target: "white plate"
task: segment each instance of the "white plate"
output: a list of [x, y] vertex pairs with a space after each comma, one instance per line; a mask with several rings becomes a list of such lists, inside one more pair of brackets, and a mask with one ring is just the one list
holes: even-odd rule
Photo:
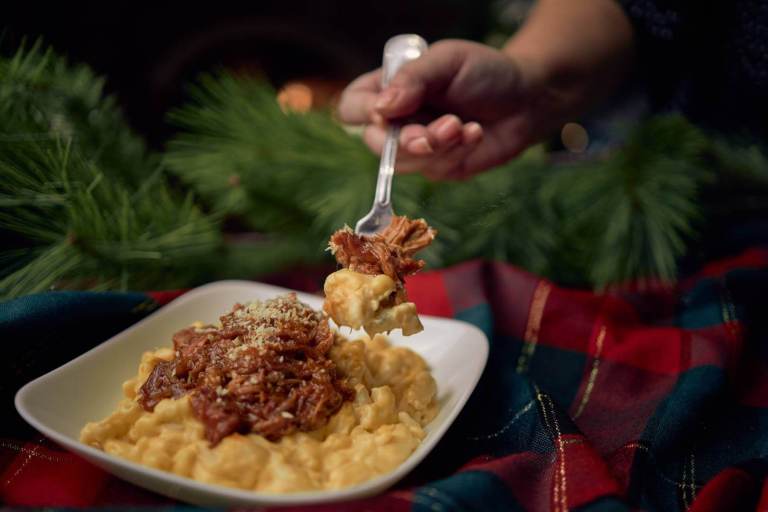
[[[337, 491], [319, 491], [279, 495], [240, 490], [202, 483], [134, 463], [79, 443], [79, 431], [87, 422], [102, 419], [111, 413], [121, 398], [121, 382], [135, 375], [142, 352], [170, 344], [173, 333], [195, 321], [214, 322], [237, 302], [271, 298], [289, 290], [259, 283], [240, 281], [220, 281], [194, 289], [107, 341], [59, 368], [27, 384], [16, 394], [15, 405], [22, 417], [43, 434], [98, 466], [125, 480], [167, 496], [195, 504], [209, 506], [242, 505], [291, 505], [338, 501], [369, 496], [390, 487], [414, 468], [439, 441], [461, 410], [478, 382], [487, 360], [488, 342], [482, 331], [467, 323], [450, 319], [423, 316], [424, 332], [406, 338], [394, 332], [389, 337], [394, 344], [410, 347], [422, 356], [430, 366], [437, 383], [441, 409], [438, 415], [426, 428], [427, 436], [413, 454], [395, 471], [359, 485]], [[315, 308], [321, 308], [322, 298], [298, 292], [298, 298]]]

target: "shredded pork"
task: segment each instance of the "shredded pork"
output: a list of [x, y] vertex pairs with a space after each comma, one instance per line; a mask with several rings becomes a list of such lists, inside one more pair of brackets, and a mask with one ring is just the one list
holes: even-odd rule
[[423, 268], [425, 261], [414, 258], [415, 253], [429, 245], [437, 233], [422, 219], [411, 220], [403, 216], [395, 216], [390, 225], [382, 232], [372, 236], [357, 235], [348, 227], [338, 230], [331, 236], [329, 246], [338, 263], [344, 267], [356, 272], [372, 275], [386, 274], [402, 287], [405, 276], [413, 274]]
[[147, 410], [152, 410], [160, 400], [189, 394], [194, 413], [204, 424], [207, 439], [214, 445], [233, 432], [247, 433], [254, 432], [272, 440], [297, 431], [310, 431], [322, 427], [353, 393], [345, 381], [338, 376], [335, 365], [326, 355], [335, 341], [325, 315], [298, 301], [293, 293], [275, 299], [243, 305], [237, 304], [232, 311], [220, 318], [221, 326], [190, 327], [177, 332], [173, 338], [176, 358], [158, 363], [140, 390], [139, 403]]

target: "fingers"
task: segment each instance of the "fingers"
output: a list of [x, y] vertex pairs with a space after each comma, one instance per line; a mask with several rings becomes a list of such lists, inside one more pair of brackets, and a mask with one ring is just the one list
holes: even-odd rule
[[[401, 146], [398, 152], [396, 170], [401, 173], [420, 172], [430, 179], [437, 180], [461, 180], [466, 179], [479, 172], [503, 163], [518, 154], [533, 141], [527, 120], [521, 118], [513, 118], [486, 129], [474, 122], [461, 125], [460, 136], [457, 140], [450, 136], [443, 138], [438, 135], [452, 132], [454, 120], [445, 120], [446, 116], [427, 126], [419, 125], [411, 125], [404, 127], [401, 133]], [[381, 152], [386, 134], [385, 128], [372, 125], [365, 130], [364, 137], [367, 144], [376, 152]]]
[[446, 40], [433, 44], [423, 56], [404, 65], [392, 79], [388, 87], [380, 90], [381, 70], [376, 70], [361, 76], [350, 84], [342, 94], [338, 108], [339, 117], [343, 122], [352, 124], [379, 123], [386, 119], [394, 119], [414, 115], [425, 108], [425, 99], [438, 96], [448, 88], [461, 69], [467, 55], [468, 42]]
[[483, 137], [483, 131], [482, 126], [478, 123], [474, 122], [470, 122], [463, 126], [462, 131], [462, 135], [464, 144], [475, 144], [479, 142]]
[[442, 152], [448, 149], [461, 141], [462, 123], [460, 119], [453, 115], [445, 115], [426, 126], [418, 124], [405, 125], [401, 131], [400, 142], [406, 153], [424, 156]]
[[445, 89], [458, 72], [464, 59], [463, 46], [454, 42], [445, 41], [430, 46], [429, 50], [421, 57], [404, 65], [392, 79], [388, 87], [382, 91], [374, 105], [374, 109], [385, 118], [389, 119], [407, 116], [415, 113], [423, 107], [425, 98], [429, 94]]
[[435, 140], [428, 131], [426, 126], [418, 124], [410, 124], [405, 126], [401, 130], [399, 144], [402, 149], [401, 154], [407, 154], [424, 156], [433, 154], [438, 147]]
[[441, 117], [433, 122], [427, 127], [427, 131], [431, 137], [435, 142], [435, 146], [440, 150], [445, 150], [461, 142], [463, 125], [462, 121], [455, 115], [448, 114]]
[[[462, 171], [464, 162], [483, 140], [483, 129], [477, 122], [463, 123], [456, 115], [445, 115], [427, 125], [413, 124], [404, 126], [401, 130], [396, 168], [398, 172], [405, 173], [420, 171], [432, 179], [453, 179]], [[386, 136], [386, 128], [380, 125], [369, 125], [364, 132], [364, 140], [374, 152], [381, 153]]]
[[[412, 164], [414, 169], [420, 171], [427, 177], [434, 180], [464, 180], [480, 172], [502, 164], [518, 154], [532, 143], [530, 128], [527, 120], [521, 117], [515, 117], [493, 125], [487, 130], [477, 123], [468, 123], [463, 126], [462, 133], [462, 143], [454, 146], [448, 150], [432, 158], [423, 158], [417, 163]], [[405, 165], [406, 170], [412, 165]]]
[[[399, 142], [400, 147], [399, 152], [400, 159], [415, 156], [430, 156], [442, 153], [457, 145], [477, 143], [482, 137], [482, 129], [478, 123], [472, 122], [465, 124], [455, 115], [447, 114], [425, 126], [421, 124], [409, 124], [402, 127]], [[382, 125], [371, 125], [364, 131], [364, 139], [374, 152], [380, 153], [383, 146], [386, 130]]]
[[348, 85], [342, 94], [338, 107], [338, 114], [342, 122], [353, 124], [364, 124], [372, 121], [372, 115], [375, 111], [374, 106], [379, 96], [380, 90], [381, 70], [377, 69], [361, 76]]
[[506, 119], [496, 124], [484, 134], [481, 141], [477, 146], [475, 151], [467, 154], [466, 159], [463, 163], [463, 173], [468, 176], [504, 163], [519, 154], [536, 140], [532, 132], [529, 120], [521, 115]]

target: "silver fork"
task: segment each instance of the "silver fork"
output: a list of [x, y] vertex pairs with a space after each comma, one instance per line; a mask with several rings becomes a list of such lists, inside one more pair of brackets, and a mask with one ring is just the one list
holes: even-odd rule
[[[369, 213], [359, 220], [356, 225], [355, 232], [361, 235], [372, 235], [388, 227], [394, 214], [391, 202], [391, 191], [400, 127], [399, 123], [390, 123], [387, 132], [382, 152], [375, 194], [372, 208]], [[404, 34], [390, 38], [385, 45], [384, 50], [381, 85], [383, 90], [404, 63], [417, 59], [427, 50], [427, 42], [419, 36], [414, 34]]]

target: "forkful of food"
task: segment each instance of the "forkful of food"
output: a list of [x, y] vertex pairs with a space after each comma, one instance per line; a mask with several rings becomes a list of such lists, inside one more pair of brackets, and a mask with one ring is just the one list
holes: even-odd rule
[[[423, 268], [425, 261], [414, 258], [415, 253], [430, 244], [436, 233], [423, 219], [411, 220], [393, 213], [391, 190], [400, 130], [400, 125], [395, 122], [389, 124], [381, 158], [373, 205], [369, 213], [358, 221], [354, 232], [348, 227], [340, 229], [330, 237], [329, 247], [342, 269], [328, 276], [324, 286], [326, 298], [323, 308], [336, 323], [357, 329], [362, 328], [370, 335], [400, 328], [405, 336], [424, 330], [414, 304], [408, 300], [404, 284], [404, 278]], [[382, 89], [386, 87], [402, 65], [419, 57], [427, 50], [427, 43], [419, 35], [407, 34], [393, 37], [385, 44], [382, 71]]]

